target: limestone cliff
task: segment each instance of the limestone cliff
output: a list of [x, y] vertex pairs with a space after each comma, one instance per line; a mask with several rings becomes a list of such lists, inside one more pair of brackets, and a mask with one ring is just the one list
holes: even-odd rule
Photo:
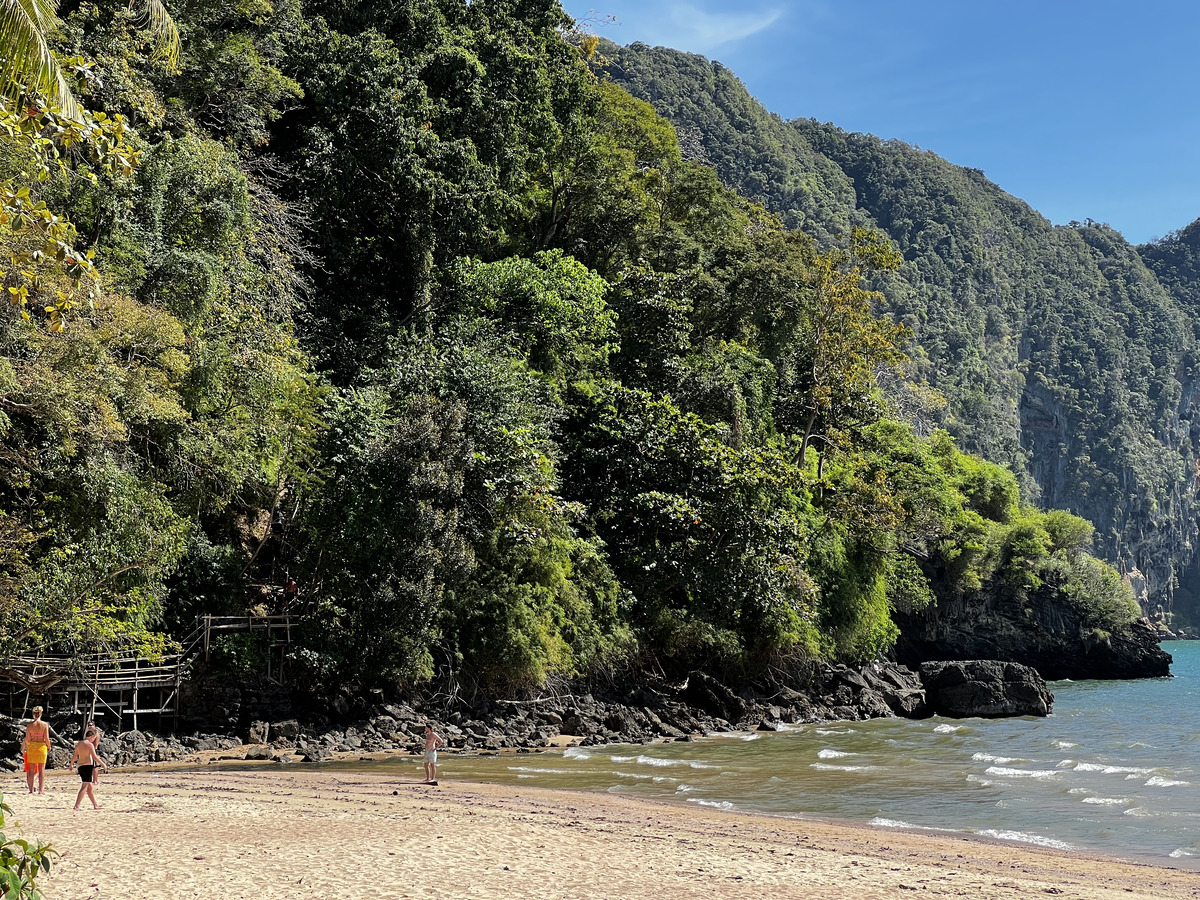
[[1167, 676], [1172, 658], [1160, 648], [1158, 636], [1145, 619], [1106, 631], [1088, 625], [1081, 614], [1049, 588], [1016, 598], [983, 591], [947, 598], [922, 612], [895, 614], [902, 633], [895, 650], [897, 661], [916, 669], [927, 660], [993, 659], [1033, 666], [1046, 680], [1120, 679]]

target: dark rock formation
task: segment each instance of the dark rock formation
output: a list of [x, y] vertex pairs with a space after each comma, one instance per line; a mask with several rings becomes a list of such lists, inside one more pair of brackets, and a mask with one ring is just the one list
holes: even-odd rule
[[969, 660], [965, 661], [938, 661], [922, 663], [919, 676], [925, 688], [926, 701], [934, 713], [955, 718], [974, 717], [992, 718], [1023, 715], [1048, 716], [1053, 698], [1039, 673], [1028, 666], [994, 660]]
[[690, 705], [729, 722], [737, 722], [745, 713], [746, 709], [743, 700], [727, 687], [705, 673], [697, 672], [690, 676], [683, 694], [684, 701]]
[[927, 706], [926, 692], [919, 676], [908, 668], [894, 663], [877, 662], [865, 667], [862, 672], [864, 679], [872, 689], [878, 692], [887, 705], [896, 716], [907, 718], [923, 718], [931, 713]]
[[1047, 680], [1122, 679], [1168, 676], [1171, 656], [1160, 648], [1157, 634], [1144, 619], [1107, 632], [1087, 625], [1081, 612], [1056, 593], [1045, 589], [1019, 599], [982, 592], [938, 600], [938, 604], [920, 612], [895, 616], [902, 633], [895, 650], [898, 661], [914, 669], [927, 660], [995, 659], [1032, 666]]

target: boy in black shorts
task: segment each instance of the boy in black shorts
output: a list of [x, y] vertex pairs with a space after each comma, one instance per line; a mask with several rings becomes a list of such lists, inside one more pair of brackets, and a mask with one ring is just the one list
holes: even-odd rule
[[93, 726], [89, 726], [83, 739], [76, 744], [70, 763], [70, 769], [78, 765], [79, 775], [82, 783], [76, 801], [74, 809], [78, 810], [85, 795], [91, 800], [94, 808], [99, 809], [101, 805], [96, 802], [93, 789], [93, 776], [97, 768], [107, 768], [106, 764], [99, 755], [92, 738], [98, 737], [98, 730]]

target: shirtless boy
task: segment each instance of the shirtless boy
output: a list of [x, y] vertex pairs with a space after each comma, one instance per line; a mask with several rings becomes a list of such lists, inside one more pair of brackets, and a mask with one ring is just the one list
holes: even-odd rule
[[82, 783], [76, 801], [74, 809], [79, 810], [82, 800], [85, 795], [91, 800], [94, 808], [99, 809], [93, 790], [93, 779], [96, 768], [107, 768], [106, 764], [100, 756], [92, 739], [98, 736], [99, 732], [94, 726], [89, 726], [83, 739], [76, 744], [70, 763], [70, 769], [78, 765], [78, 771]]
[[424, 765], [426, 778], [424, 783], [432, 783], [436, 781], [437, 749], [445, 744], [444, 739], [432, 730], [431, 726], [427, 724], [424, 731]]

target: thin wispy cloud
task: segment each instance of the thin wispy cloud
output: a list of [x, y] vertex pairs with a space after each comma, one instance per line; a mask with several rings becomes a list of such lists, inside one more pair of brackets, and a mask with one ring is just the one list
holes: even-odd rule
[[693, 3], [677, 2], [669, 4], [655, 16], [648, 16], [639, 24], [648, 37], [643, 39], [650, 43], [660, 44], [699, 53], [708, 53], [716, 49], [742, 40], [764, 31], [780, 20], [785, 12], [782, 8], [753, 9], [735, 12], [711, 12]]

